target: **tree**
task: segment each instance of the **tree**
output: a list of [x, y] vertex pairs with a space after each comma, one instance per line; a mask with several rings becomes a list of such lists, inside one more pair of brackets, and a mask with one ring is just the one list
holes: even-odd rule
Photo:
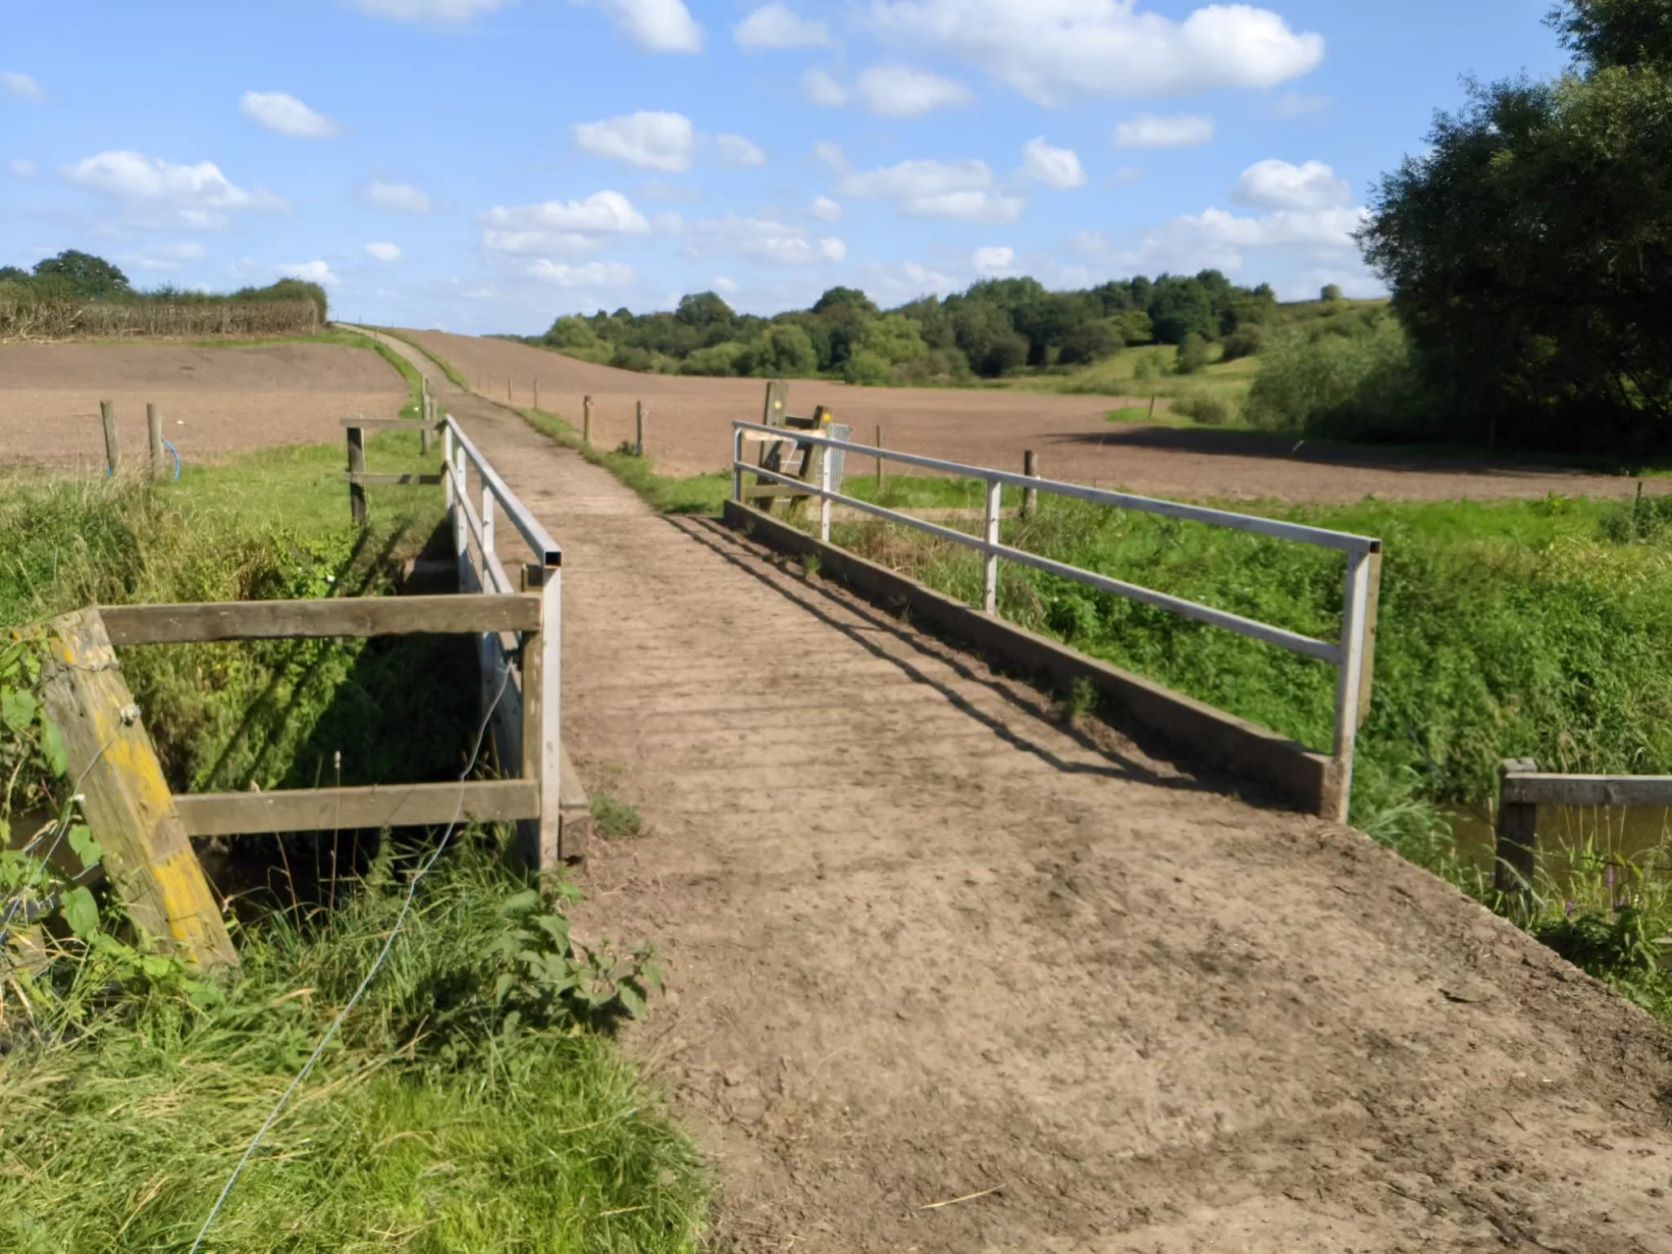
[[36, 278], [56, 281], [77, 296], [92, 299], [106, 299], [130, 294], [132, 289], [125, 274], [111, 262], [97, 256], [71, 249], [37, 263], [33, 271]]
[[1575, 72], [1549, 84], [1520, 80], [1472, 86], [1464, 109], [1436, 115], [1426, 156], [1408, 159], [1382, 181], [1372, 199], [1372, 216], [1359, 237], [1369, 262], [1390, 286], [1422, 372], [1455, 432], [1460, 425], [1483, 441], [1498, 431], [1522, 443], [1572, 447], [1585, 444], [1643, 448], [1672, 446], [1672, 177], [1664, 155], [1672, 151], [1672, 29], [1665, 0], [1573, 0], [1552, 13], [1550, 21], [1578, 56]]
[[1196, 331], [1187, 332], [1179, 347], [1176, 364], [1178, 374], [1194, 374], [1199, 372], [1209, 364], [1208, 341]]
[[823, 315], [837, 308], [852, 308], [865, 315], [874, 315], [879, 312], [878, 308], [863, 291], [848, 287], [838, 286], [827, 290], [812, 307], [811, 313]]
[[707, 347], [722, 342], [732, 335], [737, 321], [735, 313], [725, 301], [713, 291], [684, 296], [677, 306], [674, 317], [697, 332], [701, 342]]
[[8, 282], [27, 281], [30, 276], [29, 272], [19, 267], [11, 265], [0, 266], [0, 282]]
[[1219, 335], [1220, 325], [1207, 288], [1194, 280], [1165, 277], [1155, 286], [1148, 310], [1156, 343], [1182, 344], [1186, 336], [1193, 332], [1206, 339]]
[[1337, 284], [1327, 284], [1321, 290], [1320, 299], [1330, 304], [1341, 302], [1344, 298], [1342, 290]]
[[984, 377], [997, 377], [1025, 363], [1029, 348], [1028, 340], [1016, 332], [1004, 310], [996, 304], [983, 300], [969, 300], [960, 304], [953, 313], [953, 323], [958, 345], [976, 372]]
[[762, 377], [779, 377], [809, 375], [815, 373], [818, 368], [818, 362], [811, 339], [804, 328], [791, 322], [769, 327], [763, 337], [753, 348], [751, 355], [752, 373]]

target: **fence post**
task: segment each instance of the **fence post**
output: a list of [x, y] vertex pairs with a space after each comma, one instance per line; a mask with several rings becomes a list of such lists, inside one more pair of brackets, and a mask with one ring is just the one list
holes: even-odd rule
[[420, 429], [421, 455], [429, 455], [431, 440], [431, 426], [433, 422], [433, 400], [431, 396], [427, 377], [421, 377], [421, 390], [420, 419], [423, 424]]
[[1379, 608], [1383, 555], [1379, 549], [1371, 553], [1368, 583], [1368, 597], [1366, 609], [1366, 629], [1358, 714], [1358, 725], [1362, 728], [1369, 716], [1374, 685], [1374, 662], [1378, 638]]
[[458, 571], [458, 582], [461, 591], [469, 591], [466, 571], [469, 563], [468, 528], [465, 517], [464, 504], [467, 500], [468, 484], [466, 452], [461, 442], [455, 445], [453, 452], [453, 467], [447, 472], [455, 478], [454, 542]]
[[[492, 489], [484, 482], [481, 491], [481, 520], [482, 528], [480, 577], [477, 581], [477, 592], [500, 591], [490, 586], [492, 577], [492, 559], [496, 552], [495, 533], [495, 510], [496, 502]], [[494, 650], [496, 640], [494, 633], [486, 632], [478, 634], [479, 675], [481, 682], [481, 710], [484, 718], [488, 716], [489, 702], [493, 697], [497, 681]]]
[[1331, 816], [1342, 823], [1347, 821], [1350, 808], [1356, 737], [1359, 724], [1360, 691], [1363, 682], [1371, 563], [1379, 544], [1369, 551], [1353, 551], [1347, 558], [1342, 625], [1337, 663], [1338, 675], [1334, 738], [1335, 786]]
[[[876, 484], [879, 496], [884, 485], [884, 459], [879, 455], [876, 459], [876, 468], [875, 472]], [[877, 424], [876, 431], [875, 445], [879, 450], [883, 448], [883, 429], [881, 424]]]
[[539, 403], [538, 380], [536, 377], [532, 382], [532, 409], [539, 410]]
[[[829, 495], [831, 488], [831, 469], [834, 451], [827, 446], [821, 449], [819, 474], [820, 498], [820, 541], [828, 545], [830, 541], [831, 511], [832, 503]], [[829, 424], [828, 419], [820, 429], [823, 434], [829, 434]]]
[[444, 499], [447, 509], [448, 518], [450, 522], [455, 519], [457, 508], [452, 472], [454, 443], [451, 427], [444, 424], [442, 428], [442, 449], [443, 457], [442, 474], [444, 490]]
[[1504, 801], [1505, 783], [1509, 775], [1537, 772], [1536, 763], [1530, 760], [1504, 760], [1500, 768], [1500, 797], [1497, 815], [1494, 866], [1494, 887], [1498, 892], [1508, 895], [1524, 895], [1531, 892], [1535, 879], [1537, 804]]
[[120, 464], [119, 444], [113, 405], [111, 401], [100, 401], [100, 413], [109, 474], [112, 478], [119, 472]]
[[742, 502], [743, 472], [743, 463], [742, 454], [744, 439], [744, 433], [741, 427], [734, 423], [733, 432], [733, 501]]
[[763, 408], [762, 425], [771, 426], [781, 426], [786, 412], [789, 388], [788, 381], [781, 379], [774, 379], [767, 383]]
[[164, 448], [161, 416], [155, 404], [147, 403], [146, 408], [147, 424], [152, 478], [160, 479], [165, 477], [164, 462]]
[[561, 566], [525, 566], [525, 581], [531, 591], [537, 586], [541, 601], [540, 629], [523, 635], [521, 654], [523, 777], [538, 782], [539, 817], [518, 823], [520, 853], [527, 866], [543, 874], [557, 870], [564, 856], [560, 838], [561, 738]]
[[996, 614], [998, 558], [993, 549], [1000, 541], [1000, 516], [1002, 504], [1002, 484], [996, 480], [987, 483], [985, 515], [985, 538], [987, 549], [984, 564], [984, 611], [989, 614]]
[[[1035, 517], [1038, 507], [1038, 492], [1036, 488], [1029, 487], [1024, 489], [1020, 512], [1020, 516], [1025, 519]], [[1029, 477], [1038, 478], [1038, 467], [1036, 451], [1027, 448], [1024, 452], [1024, 474]]]
[[506, 389], [507, 405], [511, 404], [513, 400], [512, 383], [511, 379], [508, 376]]
[[635, 454], [642, 458], [644, 454], [645, 443], [644, 436], [646, 414], [645, 403], [641, 400], [637, 402], [636, 415]]
[[[346, 429], [348, 469], [351, 475], [361, 474], [365, 472], [364, 432], [362, 427], [352, 426]], [[351, 519], [356, 527], [366, 526], [368, 513], [365, 484], [352, 477], [349, 483]]]
[[583, 445], [590, 446], [592, 441], [593, 398], [587, 394], [583, 399], [583, 422], [582, 437]]

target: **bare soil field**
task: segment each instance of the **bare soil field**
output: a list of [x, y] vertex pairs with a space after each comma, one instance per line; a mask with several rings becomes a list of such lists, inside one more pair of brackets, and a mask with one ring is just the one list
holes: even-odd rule
[[255, 348], [198, 348], [181, 345], [0, 344], [0, 464], [94, 468], [105, 463], [98, 402], [109, 399], [115, 406], [124, 457], [142, 459], [147, 455], [146, 403], [157, 403], [164, 418], [164, 433], [188, 463], [260, 447], [341, 440], [340, 418], [356, 414], [372, 417], [396, 417], [408, 393], [399, 375], [374, 352], [339, 345], [294, 343]]
[[[861, 388], [817, 379], [791, 382], [791, 411], [804, 414], [823, 403], [864, 442], [871, 442], [880, 423], [887, 447], [973, 464], [1021, 470], [1024, 449], [1037, 450], [1042, 474], [1080, 483], [1174, 497], [1348, 502], [1371, 496], [1413, 500], [1535, 498], [1551, 494], [1623, 497], [1635, 492], [1638, 480], [1548, 468], [1428, 457], [1388, 449], [1316, 447], [1249, 433], [1205, 431], [1107, 422], [1108, 411], [1138, 400], [977, 389]], [[632, 438], [636, 401], [648, 405], [647, 449], [664, 473], [691, 474], [723, 469], [729, 462], [731, 421], [760, 418], [764, 388], [760, 381], [640, 374], [592, 364], [514, 342], [429, 331], [406, 333], [457, 368], [474, 387], [493, 398], [529, 407], [537, 380], [541, 407], [579, 425], [583, 394], [594, 396], [594, 442], [604, 448]], [[1648, 480], [1649, 491], [1672, 491], [1672, 480]]]

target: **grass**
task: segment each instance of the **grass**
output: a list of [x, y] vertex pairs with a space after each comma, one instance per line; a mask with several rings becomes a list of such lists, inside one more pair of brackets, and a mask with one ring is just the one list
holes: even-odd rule
[[406, 343], [421, 353], [439, 368], [447, 379], [456, 387], [462, 391], [471, 392], [475, 390], [463, 375], [452, 364], [429, 349], [405, 332], [392, 328], [377, 327], [372, 329]]
[[605, 792], [595, 791], [590, 798], [590, 812], [599, 835], [607, 839], [636, 838], [643, 834], [645, 825], [641, 812], [635, 807]]

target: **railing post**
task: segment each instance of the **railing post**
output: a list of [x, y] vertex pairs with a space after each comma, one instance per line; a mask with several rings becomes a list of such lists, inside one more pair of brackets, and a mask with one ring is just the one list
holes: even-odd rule
[[1348, 555], [1345, 579], [1343, 618], [1337, 663], [1338, 675], [1334, 738], [1335, 786], [1331, 817], [1346, 823], [1349, 813], [1364, 662], [1372, 551], [1357, 550]]
[[[1024, 490], [1019, 516], [1024, 519], [1036, 517], [1038, 506], [1038, 490], [1030, 487]], [[1029, 477], [1038, 477], [1038, 466], [1036, 451], [1028, 448], [1024, 453], [1024, 464], [1023, 473]]]
[[1494, 886], [1498, 892], [1507, 895], [1525, 895], [1530, 893], [1535, 882], [1537, 810], [1535, 803], [1505, 801], [1505, 783], [1510, 775], [1537, 772], [1537, 764], [1529, 760], [1504, 760], [1500, 768], [1500, 791], [1495, 833]]
[[[830, 543], [831, 511], [832, 503], [829, 495], [831, 488], [831, 469], [834, 450], [824, 445], [821, 450], [819, 474], [820, 498], [820, 541], [825, 544]], [[823, 430], [828, 435], [828, 422]]]
[[[351, 475], [364, 474], [366, 467], [364, 441], [364, 428], [351, 426], [346, 431], [348, 469]], [[368, 515], [365, 485], [351, 477], [349, 487], [352, 524], [357, 527], [365, 527]]]
[[733, 501], [742, 502], [743, 473], [742, 452], [744, 440], [744, 433], [741, 427], [734, 423], [733, 432]]
[[1002, 504], [1002, 484], [997, 481], [988, 481], [986, 490], [985, 529], [986, 556], [984, 562], [984, 611], [989, 614], [996, 614], [998, 571], [998, 556], [993, 550], [1000, 540], [1000, 519]]
[[453, 464], [448, 473], [454, 480], [454, 496], [457, 506], [454, 511], [454, 543], [458, 572], [458, 583], [461, 590], [468, 590], [466, 571], [469, 563], [468, 540], [468, 528], [464, 511], [464, 504], [467, 499], [468, 486], [465, 448], [461, 445], [456, 445], [453, 451]]
[[520, 853], [527, 866], [543, 874], [557, 870], [562, 862], [560, 803], [562, 746], [561, 717], [561, 566], [527, 566], [526, 579], [530, 585], [537, 584], [541, 600], [541, 624], [539, 630], [523, 635], [521, 666], [523, 719], [522, 738], [522, 775], [537, 782], [539, 797], [539, 817], [518, 823]]

